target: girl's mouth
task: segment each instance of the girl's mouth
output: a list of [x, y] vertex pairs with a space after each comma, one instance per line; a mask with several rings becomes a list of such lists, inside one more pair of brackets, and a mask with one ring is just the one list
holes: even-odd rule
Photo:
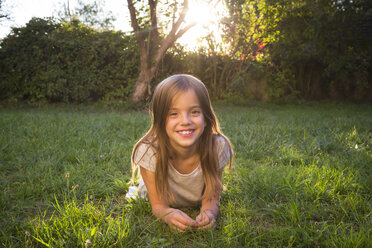
[[183, 137], [189, 137], [193, 135], [191, 134], [193, 134], [195, 130], [191, 129], [187, 129], [189, 130], [185, 130], [177, 131], [178, 134]]

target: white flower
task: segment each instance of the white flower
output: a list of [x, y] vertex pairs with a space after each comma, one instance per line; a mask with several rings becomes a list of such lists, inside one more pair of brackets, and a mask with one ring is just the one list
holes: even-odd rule
[[89, 247], [92, 243], [88, 238], [85, 242], [85, 247]]
[[126, 198], [129, 199], [136, 199], [138, 197], [138, 193], [139, 191], [137, 187], [135, 186], [130, 186], [127, 193], [126, 194]]

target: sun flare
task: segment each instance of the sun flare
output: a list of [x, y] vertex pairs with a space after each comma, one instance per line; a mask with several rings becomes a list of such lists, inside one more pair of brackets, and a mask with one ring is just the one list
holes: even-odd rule
[[212, 4], [210, 5], [204, 1], [190, 1], [189, 10], [186, 17], [186, 22], [195, 22], [198, 24], [196, 25], [204, 26], [208, 25], [216, 21], [217, 17], [217, 16], [214, 9], [213, 10]]
[[206, 45], [206, 42], [203, 38], [212, 32], [217, 42], [221, 42], [221, 34], [218, 23], [220, 18], [226, 13], [226, 8], [223, 4], [223, 1], [217, 0], [212, 1], [200, 0], [189, 0], [189, 9], [187, 14], [185, 18], [186, 23], [191, 23], [195, 22], [197, 24], [187, 32], [179, 39], [179, 43], [191, 50], [197, 48], [201, 45]]

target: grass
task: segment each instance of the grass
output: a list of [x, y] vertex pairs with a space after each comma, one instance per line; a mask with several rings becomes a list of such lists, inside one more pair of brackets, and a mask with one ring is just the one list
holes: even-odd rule
[[[221, 213], [217, 223], [217, 229], [201, 231], [191, 230], [184, 233], [174, 233], [164, 224], [152, 216], [149, 203], [143, 200], [127, 201], [125, 195], [130, 174], [130, 157], [132, 146], [149, 126], [149, 117], [145, 112], [95, 111], [87, 108], [59, 107], [17, 108], [0, 107], [0, 246], [11, 247], [243, 247], [372, 247], [372, 202], [372, 105], [332, 104], [303, 104], [298, 106], [257, 105], [248, 107], [218, 107], [217, 112], [223, 129], [234, 145], [236, 158], [232, 172], [224, 174], [224, 184], [226, 188], [221, 197]], [[198, 214], [198, 209], [185, 209], [187, 213], [194, 217]]]

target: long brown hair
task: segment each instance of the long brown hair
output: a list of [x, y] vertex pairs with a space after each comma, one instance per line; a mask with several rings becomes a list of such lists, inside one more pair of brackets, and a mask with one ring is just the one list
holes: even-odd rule
[[[134, 161], [134, 155], [139, 145], [143, 143], [147, 144], [155, 150], [156, 158], [155, 179], [157, 192], [160, 197], [164, 197], [168, 202], [172, 203], [174, 199], [169, 189], [167, 177], [168, 177], [168, 161], [172, 153], [172, 149], [165, 129], [170, 107], [174, 96], [180, 92], [185, 92], [191, 89], [195, 92], [199, 101], [206, 126], [200, 138], [199, 143], [198, 151], [200, 158], [201, 166], [205, 182], [205, 189], [202, 197], [203, 199], [207, 196], [211, 198], [220, 192], [222, 188], [222, 183], [218, 175], [221, 171], [218, 162], [218, 156], [216, 148], [216, 138], [221, 135], [228, 144], [231, 157], [233, 156], [233, 152], [231, 144], [228, 138], [224, 136], [220, 128], [218, 120], [213, 110], [208, 92], [204, 84], [198, 79], [190, 75], [182, 74], [170, 76], [158, 84], [154, 92], [151, 105], [152, 125], [148, 131], [136, 144], [133, 149], [132, 156], [132, 179], [134, 180], [137, 168], [137, 161]], [[231, 165], [231, 158], [229, 162], [229, 168]]]

